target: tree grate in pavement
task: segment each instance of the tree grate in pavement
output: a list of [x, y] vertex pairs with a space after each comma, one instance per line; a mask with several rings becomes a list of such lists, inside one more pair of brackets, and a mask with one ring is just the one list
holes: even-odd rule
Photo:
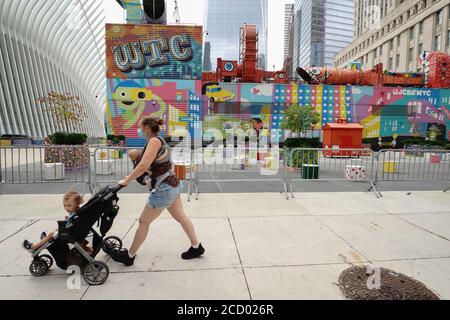
[[440, 300], [439, 297], [430, 290], [422, 283], [412, 278], [388, 269], [382, 268], [364, 267], [354, 266], [343, 271], [339, 278], [339, 288], [347, 299], [354, 300]]

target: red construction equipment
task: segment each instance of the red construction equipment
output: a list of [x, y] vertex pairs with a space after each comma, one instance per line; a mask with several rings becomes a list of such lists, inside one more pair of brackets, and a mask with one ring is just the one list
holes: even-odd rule
[[400, 86], [423, 87], [423, 74], [419, 73], [392, 73], [383, 71], [383, 64], [378, 64], [373, 69], [364, 71], [332, 68], [297, 68], [297, 72], [304, 81], [311, 84], [347, 85], [374, 86]]
[[258, 34], [256, 29], [256, 25], [245, 24], [240, 30], [240, 61], [232, 60], [223, 60], [220, 58], [217, 59], [217, 68], [216, 72], [211, 72], [203, 73], [203, 82], [236, 82], [257, 83], [261, 83], [264, 81], [271, 81], [275, 83], [287, 83], [287, 73], [283, 71], [270, 72], [257, 68], [258, 60]]

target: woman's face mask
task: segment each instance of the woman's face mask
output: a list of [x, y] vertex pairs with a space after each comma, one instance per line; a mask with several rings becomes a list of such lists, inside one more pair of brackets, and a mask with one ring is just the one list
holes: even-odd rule
[[144, 132], [140, 127], [138, 130], [137, 128], [137, 133], [140, 138], [146, 138], [146, 134]]

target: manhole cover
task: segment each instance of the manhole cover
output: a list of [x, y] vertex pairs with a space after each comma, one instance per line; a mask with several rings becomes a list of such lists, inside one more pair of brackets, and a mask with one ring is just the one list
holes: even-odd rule
[[387, 269], [381, 268], [375, 270], [374, 268], [370, 269], [366, 267], [352, 267], [342, 272], [339, 278], [339, 286], [345, 297], [352, 300], [439, 300], [439, 297], [431, 291], [423, 284], [411, 278], [399, 273]]

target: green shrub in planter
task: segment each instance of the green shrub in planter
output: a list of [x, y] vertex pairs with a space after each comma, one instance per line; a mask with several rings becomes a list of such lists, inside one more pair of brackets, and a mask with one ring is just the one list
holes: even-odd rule
[[52, 135], [49, 136], [51, 142], [55, 145], [81, 145], [85, 144], [87, 140], [87, 134], [71, 133], [57, 132]]
[[286, 154], [286, 165], [293, 168], [301, 168], [303, 164], [318, 164], [319, 152], [316, 150], [294, 150], [297, 149], [314, 149], [321, 148], [322, 144], [319, 138], [288, 138], [285, 142], [284, 147]]
[[319, 151], [317, 150], [310, 150], [292, 149], [294, 150], [289, 150], [287, 158], [287, 165], [292, 168], [301, 168], [303, 164], [312, 165], [316, 165], [318, 164], [319, 156]]

